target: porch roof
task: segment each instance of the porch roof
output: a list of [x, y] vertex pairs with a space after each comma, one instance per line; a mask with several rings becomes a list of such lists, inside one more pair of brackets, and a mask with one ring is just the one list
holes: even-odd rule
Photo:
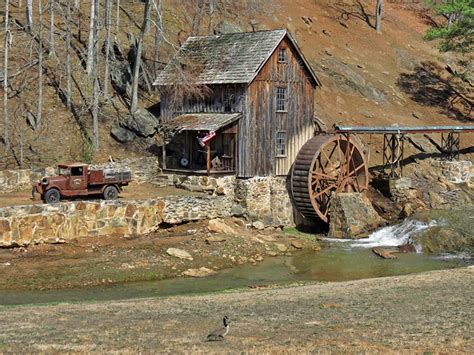
[[181, 115], [163, 124], [166, 129], [176, 131], [217, 131], [235, 122], [241, 118], [242, 114], [240, 113], [231, 113], [227, 114], [217, 113], [192, 113]]

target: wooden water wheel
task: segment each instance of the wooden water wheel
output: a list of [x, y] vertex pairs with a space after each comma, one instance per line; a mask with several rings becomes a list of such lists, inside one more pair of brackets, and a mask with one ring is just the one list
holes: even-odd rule
[[360, 144], [352, 136], [339, 134], [325, 134], [315, 136], [302, 147], [297, 156], [292, 171], [291, 179], [292, 195], [298, 209], [303, 216], [310, 218], [319, 218], [325, 222], [329, 220], [328, 216], [331, 197], [332, 192], [360, 192], [368, 189], [368, 167], [366, 159]]

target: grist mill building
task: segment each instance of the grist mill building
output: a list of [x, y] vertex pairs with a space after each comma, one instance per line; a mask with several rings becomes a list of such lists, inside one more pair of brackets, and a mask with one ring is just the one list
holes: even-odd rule
[[[161, 92], [161, 114], [163, 138], [166, 143], [163, 155], [165, 170], [193, 174], [235, 175], [241, 178], [260, 176], [287, 176], [299, 150], [314, 134], [314, 91], [321, 84], [291, 34], [285, 29], [188, 38], [175, 57], [158, 76], [155, 82]], [[191, 81], [196, 92], [179, 93]]]

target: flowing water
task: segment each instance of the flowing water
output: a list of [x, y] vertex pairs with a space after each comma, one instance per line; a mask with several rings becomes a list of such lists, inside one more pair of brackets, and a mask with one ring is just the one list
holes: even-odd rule
[[397, 259], [384, 260], [372, 253], [371, 248], [377, 246], [398, 246], [410, 242], [412, 234], [446, 222], [439, 221], [422, 222], [409, 219], [398, 225], [383, 228], [373, 233], [367, 238], [355, 241], [328, 240], [324, 249], [320, 252], [299, 252], [290, 257], [276, 257], [267, 259], [255, 266], [246, 265], [222, 271], [205, 278], [179, 278], [157, 281], [140, 282], [83, 289], [75, 289], [40, 291], [0, 292], [0, 305], [11, 305], [66, 302], [82, 302], [104, 300], [113, 300], [201, 293], [218, 292], [226, 290], [267, 285], [283, 285], [298, 282], [321, 282], [342, 281], [409, 274], [427, 271], [460, 267], [471, 264], [470, 254], [453, 254], [432, 256], [420, 253], [397, 254]]

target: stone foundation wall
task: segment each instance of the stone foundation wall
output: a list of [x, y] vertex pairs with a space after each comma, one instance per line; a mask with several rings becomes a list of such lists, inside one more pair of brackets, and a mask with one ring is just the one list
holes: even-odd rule
[[157, 228], [163, 223], [176, 224], [203, 219], [221, 218], [231, 216], [232, 203], [224, 197], [170, 197], [141, 201], [86, 201], [61, 203], [53, 205], [40, 205], [18, 206], [0, 209], [0, 246], [6, 247], [15, 246], [23, 246], [38, 243], [56, 243], [87, 236], [96, 237], [108, 235], [139, 235], [151, 232]]
[[235, 197], [245, 211], [246, 216], [253, 221], [262, 221], [265, 225], [272, 226], [289, 226], [294, 225], [294, 211], [286, 184], [286, 178], [278, 177], [257, 177], [249, 179], [241, 180], [236, 180]]
[[[138, 183], [146, 183], [163, 184], [160, 167], [157, 159], [153, 157], [143, 157], [145, 158], [133, 159], [129, 159], [118, 162], [91, 165], [91, 168], [96, 169], [103, 169], [109, 167], [111, 167], [123, 170], [130, 170], [132, 173], [132, 179]], [[5, 193], [30, 188], [34, 182], [44, 176], [49, 176], [55, 174], [55, 169], [52, 167], [48, 167], [44, 169], [16, 170], [6, 170], [0, 171], [0, 193]]]
[[432, 160], [431, 163], [435, 168], [439, 169], [441, 173], [449, 182], [454, 183], [474, 183], [474, 167], [471, 161], [456, 161], [436, 160]]

